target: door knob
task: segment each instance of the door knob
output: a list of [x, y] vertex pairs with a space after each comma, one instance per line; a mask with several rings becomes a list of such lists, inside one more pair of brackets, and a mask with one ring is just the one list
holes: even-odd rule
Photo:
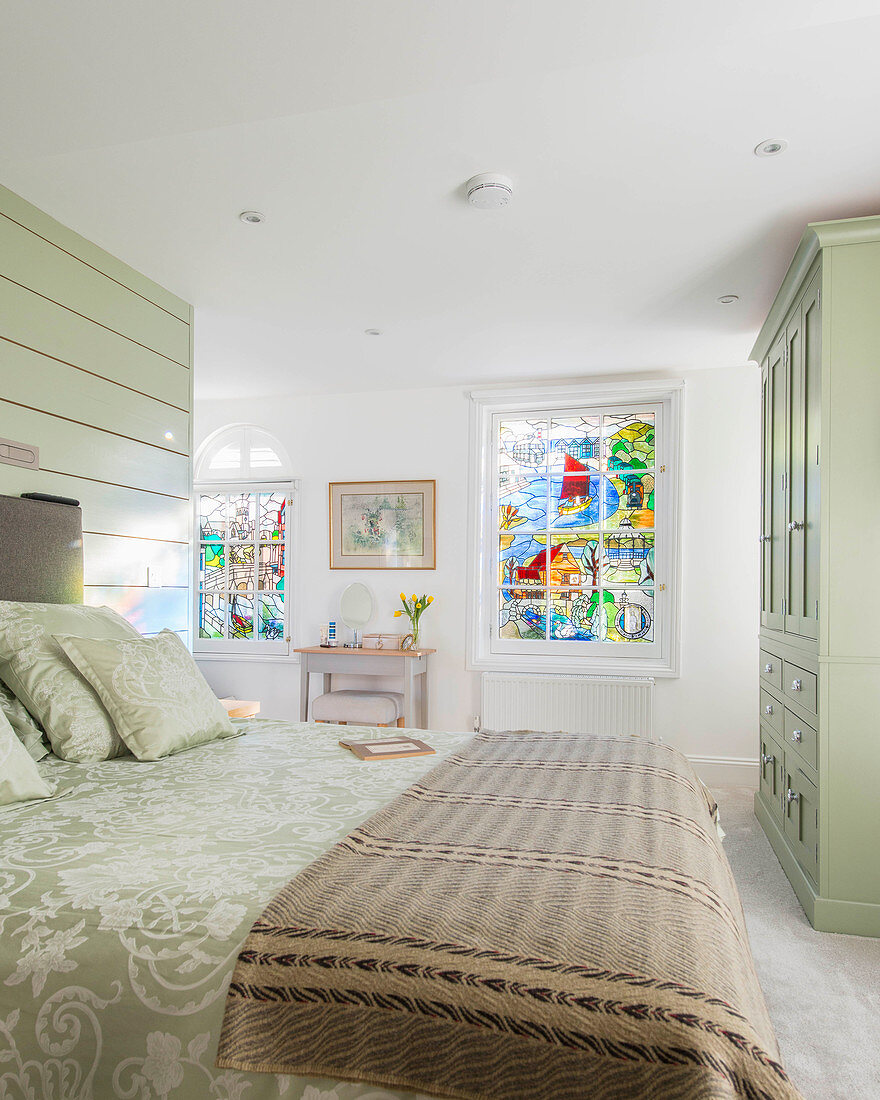
[[796, 743], [802, 743], [802, 730], [794, 730], [791, 736], [791, 740]]
[[790, 804], [799, 800], [799, 794], [795, 792], [789, 788], [786, 792], [786, 798], [788, 803]]
[[773, 755], [766, 754], [762, 754], [761, 760], [763, 765], [766, 765], [774, 761]]
[[803, 529], [805, 525], [804, 522], [796, 521], [790, 521], [787, 526], [789, 531], [795, 531]]

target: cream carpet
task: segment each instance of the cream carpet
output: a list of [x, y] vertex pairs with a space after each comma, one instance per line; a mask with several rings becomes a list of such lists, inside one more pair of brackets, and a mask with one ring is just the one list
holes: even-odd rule
[[736, 788], [714, 788], [726, 834], [724, 845], [740, 891], [758, 973], [779, 1040], [784, 1064], [806, 1100], [880, 1100], [880, 940], [817, 932], [811, 928], [754, 814], [752, 790]]

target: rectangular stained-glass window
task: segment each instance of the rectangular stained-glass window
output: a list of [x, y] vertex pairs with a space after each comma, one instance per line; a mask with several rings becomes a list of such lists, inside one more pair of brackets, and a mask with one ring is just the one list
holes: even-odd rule
[[495, 418], [495, 464], [498, 637], [511, 642], [649, 643], [654, 641], [655, 543], [655, 411], [614, 408]]
[[198, 493], [199, 559], [198, 588], [198, 634], [200, 639], [245, 642], [275, 642], [284, 640], [287, 629], [285, 578], [288, 568], [287, 512], [288, 496], [284, 490], [231, 491], [203, 491]]

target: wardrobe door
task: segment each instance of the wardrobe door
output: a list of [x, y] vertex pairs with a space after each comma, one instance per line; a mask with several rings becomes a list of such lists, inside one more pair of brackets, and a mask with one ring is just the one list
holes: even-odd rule
[[761, 623], [766, 629], [783, 630], [783, 616], [786, 518], [785, 498], [786, 444], [786, 398], [785, 337], [784, 332], [771, 349], [765, 365], [764, 380], [763, 503], [762, 558], [762, 600]]
[[801, 319], [800, 308], [797, 308], [786, 325], [784, 354], [787, 368], [787, 384], [786, 413], [788, 424], [786, 459], [788, 481], [785, 511], [785, 554], [786, 558], [784, 628], [788, 633], [798, 633], [802, 609], [803, 565], [804, 433], [803, 366]]
[[818, 637], [819, 475], [819, 458], [821, 342], [818, 302], [819, 275], [817, 271], [786, 330], [786, 343], [788, 363], [788, 407], [789, 425], [788, 448], [789, 483], [786, 522], [786, 543], [788, 560], [784, 628], [787, 632], [810, 638]]

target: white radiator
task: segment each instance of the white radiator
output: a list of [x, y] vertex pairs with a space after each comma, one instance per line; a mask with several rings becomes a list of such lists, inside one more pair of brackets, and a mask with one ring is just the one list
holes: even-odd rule
[[653, 678], [628, 678], [605, 676], [523, 675], [488, 673], [482, 675], [480, 728], [490, 730], [533, 730], [547, 732], [560, 730], [587, 735], [637, 735], [653, 740]]

